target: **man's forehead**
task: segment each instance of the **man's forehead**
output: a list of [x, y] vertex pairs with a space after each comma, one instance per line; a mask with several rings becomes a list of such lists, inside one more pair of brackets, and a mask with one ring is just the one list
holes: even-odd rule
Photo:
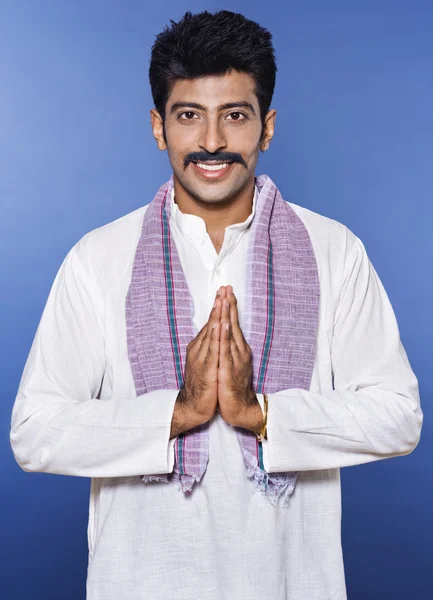
[[181, 79], [174, 82], [168, 102], [168, 108], [178, 102], [191, 102], [202, 105], [210, 110], [215, 109], [222, 105], [230, 103], [236, 103], [249, 102], [254, 105], [258, 104], [255, 92], [255, 81], [251, 76], [245, 73], [231, 72], [230, 74], [218, 75], [208, 75], [191, 79]]

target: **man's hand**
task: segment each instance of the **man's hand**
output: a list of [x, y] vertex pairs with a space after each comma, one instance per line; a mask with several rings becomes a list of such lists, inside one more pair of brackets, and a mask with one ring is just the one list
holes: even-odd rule
[[220, 412], [225, 421], [234, 426], [238, 426], [259, 433], [263, 419], [263, 414], [256, 395], [252, 387], [252, 356], [251, 349], [244, 337], [238, 321], [237, 300], [233, 293], [233, 289], [231, 285], [222, 287], [220, 296], [222, 303], [219, 349], [218, 384], [218, 403]]
[[170, 438], [205, 423], [213, 417], [217, 408], [219, 347], [221, 308], [221, 297], [216, 297], [215, 304], [206, 323], [194, 339], [188, 344], [185, 364], [184, 385], [179, 392], [176, 402], [172, 419]]

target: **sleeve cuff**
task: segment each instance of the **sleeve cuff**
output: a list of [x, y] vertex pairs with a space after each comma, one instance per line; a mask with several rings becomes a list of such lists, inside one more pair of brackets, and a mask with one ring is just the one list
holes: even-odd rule
[[[269, 412], [271, 403], [270, 400], [270, 396], [268, 393], [268, 409], [267, 426], [266, 428], [268, 437], [262, 441], [263, 459], [263, 463], [265, 471], [269, 473], [271, 466], [270, 456], [269, 437]], [[257, 398], [264, 415], [264, 397], [262, 393], [256, 393]]]
[[[149, 433], [153, 438], [153, 443], [146, 449], [146, 462], [143, 474], [159, 474], [172, 473], [174, 466], [174, 446], [177, 436], [170, 439], [171, 424], [175, 405], [179, 390], [170, 390], [164, 389], [151, 392], [153, 398], [146, 398], [145, 402], [151, 402], [155, 413], [153, 416], [156, 424], [159, 420], [160, 427], [151, 428]], [[150, 454], [149, 448], [152, 449]]]
[[172, 473], [174, 466], [174, 446], [178, 436], [176, 436], [170, 439], [171, 424], [175, 405], [179, 390], [174, 390], [170, 398], [169, 407], [168, 430], [167, 435], [168, 439], [167, 450], [167, 473]]

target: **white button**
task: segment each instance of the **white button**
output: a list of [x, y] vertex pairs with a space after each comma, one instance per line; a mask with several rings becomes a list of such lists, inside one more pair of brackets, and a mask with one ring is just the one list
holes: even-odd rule
[[216, 269], [216, 275], [219, 276], [220, 274], [220, 269]]
[[201, 246], [203, 246], [207, 243], [205, 242], [207, 241], [203, 240], [202, 239]]

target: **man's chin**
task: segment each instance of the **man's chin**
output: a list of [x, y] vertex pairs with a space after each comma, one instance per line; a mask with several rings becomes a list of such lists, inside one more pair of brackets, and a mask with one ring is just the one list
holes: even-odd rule
[[193, 183], [189, 182], [185, 187], [186, 191], [200, 202], [209, 203], [220, 203], [231, 200], [239, 191], [239, 181], [234, 186], [232, 182], [222, 182], [216, 183], [200, 182], [194, 181]]

